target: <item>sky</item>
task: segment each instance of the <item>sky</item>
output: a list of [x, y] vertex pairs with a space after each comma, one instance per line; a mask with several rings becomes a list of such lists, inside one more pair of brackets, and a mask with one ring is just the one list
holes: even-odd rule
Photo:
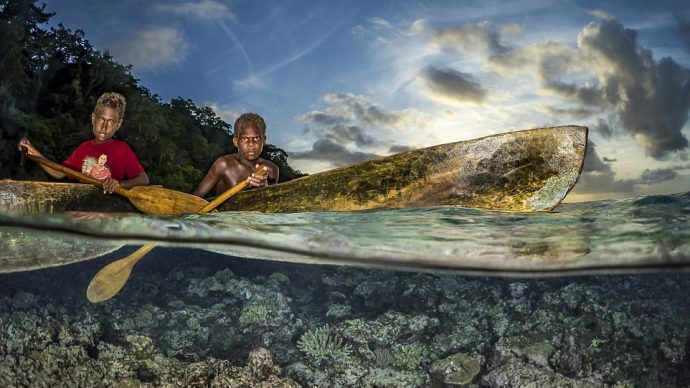
[[211, 108], [231, 125], [244, 112], [258, 112], [267, 122], [268, 142], [288, 151], [291, 167], [312, 173], [406, 150], [517, 130], [556, 125], [587, 125], [590, 129], [587, 157], [581, 178], [565, 202], [627, 198], [690, 191], [690, 121], [690, 1], [575, 1], [555, 0], [341, 1], [121, 0], [46, 0], [47, 11], [56, 13], [50, 23], [83, 30], [95, 49], [109, 52], [119, 63], [133, 65], [132, 73], [146, 88], [166, 102], [179, 96]]

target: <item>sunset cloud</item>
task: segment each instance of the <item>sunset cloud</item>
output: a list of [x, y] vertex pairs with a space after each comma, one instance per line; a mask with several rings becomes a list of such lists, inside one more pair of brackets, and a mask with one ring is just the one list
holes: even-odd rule
[[[486, 22], [481, 22], [477, 23], [467, 23], [440, 29], [431, 40], [442, 48], [463, 51], [469, 51], [484, 50], [491, 54], [500, 54], [509, 50], [500, 43], [500, 32], [491, 30], [491, 25]], [[516, 25], [511, 25], [507, 32], [516, 32]]]
[[337, 167], [347, 165], [358, 162], [364, 161], [378, 157], [379, 155], [357, 151], [352, 151], [341, 145], [335, 143], [328, 139], [318, 139], [313, 145], [311, 150], [304, 152], [295, 152], [291, 153], [291, 158], [296, 159], [318, 160], [330, 162], [332, 167]]
[[433, 67], [429, 67], [422, 72], [422, 76], [426, 81], [434, 95], [441, 99], [453, 100], [459, 102], [470, 102], [479, 103], [485, 100], [487, 93], [485, 89], [468, 74], [456, 71], [452, 69], [438, 69]]
[[304, 134], [310, 136], [314, 139], [311, 150], [302, 152], [291, 152], [292, 159], [304, 159], [319, 160], [329, 162], [334, 167], [339, 166], [352, 162], [357, 162], [373, 158], [391, 152], [390, 150], [408, 150], [409, 146], [398, 144], [395, 134], [399, 131], [408, 131], [417, 127], [425, 119], [420, 113], [410, 109], [399, 111], [388, 111], [374, 104], [365, 97], [347, 93], [329, 93], [321, 100], [326, 109], [310, 111], [296, 118], [304, 124]]
[[[619, 128], [629, 135], [653, 158], [663, 158], [671, 152], [682, 150], [688, 147], [688, 141], [682, 131], [687, 120], [690, 107], [690, 71], [668, 57], [655, 61], [651, 51], [638, 45], [636, 31], [625, 27], [611, 17], [600, 15], [604, 19], [591, 23], [581, 30], [578, 37], [578, 47], [574, 49], [564, 45], [550, 42], [515, 49], [489, 59], [493, 65], [514, 75], [533, 69], [538, 76], [542, 90], [556, 94], [569, 103], [579, 105], [579, 108], [567, 110], [554, 108], [554, 113], [565, 114], [577, 118], [586, 118], [605, 111], [613, 113]], [[604, 128], [600, 120], [598, 129], [604, 136], [610, 136], [614, 130], [607, 124]]]
[[581, 177], [574, 189], [572, 193], [579, 194], [589, 194], [616, 193], [630, 196], [634, 195], [636, 181], [632, 179], [616, 179], [614, 172], [609, 164], [603, 162], [597, 154], [596, 146], [590, 140], [587, 144], [586, 156]]

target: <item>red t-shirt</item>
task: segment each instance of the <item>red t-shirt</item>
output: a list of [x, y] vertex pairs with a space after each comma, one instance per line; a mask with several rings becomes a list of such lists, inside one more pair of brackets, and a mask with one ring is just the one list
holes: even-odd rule
[[119, 181], [126, 179], [131, 179], [144, 172], [144, 170], [133, 151], [125, 142], [114, 140], [110, 140], [103, 143], [97, 143], [91, 139], [82, 143], [63, 163], [63, 165], [86, 174], [91, 175], [99, 179], [103, 179], [110, 177]]

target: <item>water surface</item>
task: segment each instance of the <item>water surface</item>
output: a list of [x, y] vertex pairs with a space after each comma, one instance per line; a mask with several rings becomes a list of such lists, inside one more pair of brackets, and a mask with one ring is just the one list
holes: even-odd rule
[[170, 246], [199, 248], [240, 257], [319, 264], [346, 264], [395, 268], [443, 270], [500, 275], [536, 275], [573, 273], [615, 272], [648, 269], [683, 268], [690, 265], [690, 193], [613, 201], [601, 201], [562, 205], [552, 212], [511, 213], [452, 207], [441, 207], [414, 209], [386, 209], [352, 212], [324, 212], [273, 214], [250, 212], [227, 212], [177, 217], [153, 217], [136, 214], [117, 214], [85, 213], [0, 215], [0, 258], [2, 270], [9, 271], [55, 265], [94, 258], [125, 245], [151, 241]]

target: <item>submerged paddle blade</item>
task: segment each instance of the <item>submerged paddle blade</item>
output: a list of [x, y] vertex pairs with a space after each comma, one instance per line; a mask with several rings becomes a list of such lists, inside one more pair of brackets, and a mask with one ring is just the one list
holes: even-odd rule
[[147, 253], [156, 246], [155, 244], [149, 243], [144, 245], [130, 255], [122, 259], [112, 262], [104, 267], [94, 276], [87, 289], [87, 297], [90, 302], [95, 303], [107, 300], [111, 298], [119, 292], [125, 285], [131, 273], [133, 266]]
[[[87, 297], [90, 302], [94, 303], [104, 301], [116, 295], [124, 286], [127, 281], [133, 267], [136, 262], [152, 249], [156, 246], [152, 243], [147, 243], [129, 256], [112, 262], [100, 270], [94, 277], [88, 287], [87, 292]], [[184, 206], [190, 206], [196, 202], [197, 207], [191, 211], [205, 213], [213, 211], [216, 207], [240, 191], [249, 184], [249, 177], [241, 182], [226, 191], [213, 201], [209, 203], [199, 197], [191, 196], [199, 199], [189, 202], [185, 202], [184, 196], [176, 196], [173, 198], [162, 198], [160, 202], [180, 200], [177, 204], [180, 208]], [[268, 174], [262, 165], [255, 170], [255, 174], [262, 175]], [[142, 192], [152, 186], [137, 186], [131, 190], [139, 188]], [[143, 197], [149, 197], [147, 194]]]
[[127, 191], [126, 195], [137, 209], [149, 215], [170, 215], [195, 212], [207, 205], [207, 201], [197, 196], [185, 193], [154, 186], [135, 186]]

